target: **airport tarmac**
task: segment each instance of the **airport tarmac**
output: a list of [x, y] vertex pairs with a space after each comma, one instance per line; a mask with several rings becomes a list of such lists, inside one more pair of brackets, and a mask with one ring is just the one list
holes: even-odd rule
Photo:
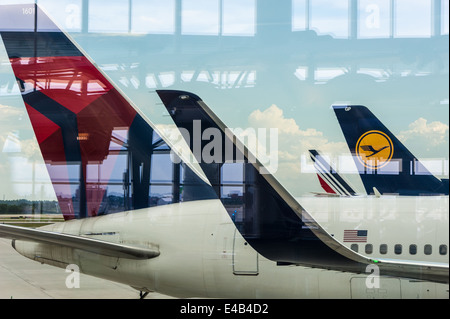
[[[69, 274], [64, 269], [38, 263], [22, 256], [13, 249], [11, 245], [11, 240], [0, 238], [0, 299], [139, 299], [139, 292], [128, 286], [86, 275], [80, 274], [80, 288], [74, 288], [70, 289], [66, 287], [66, 279]], [[146, 299], [164, 299], [171, 297], [155, 293], [151, 293], [147, 295]]]

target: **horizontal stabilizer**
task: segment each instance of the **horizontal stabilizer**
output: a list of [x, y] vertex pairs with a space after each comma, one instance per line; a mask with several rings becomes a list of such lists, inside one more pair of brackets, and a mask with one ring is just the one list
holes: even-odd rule
[[155, 258], [160, 254], [158, 250], [115, 243], [74, 235], [47, 231], [39, 229], [0, 224], [0, 237], [10, 238], [16, 240], [23, 240], [47, 244], [52, 244], [90, 252], [106, 256], [138, 260]]

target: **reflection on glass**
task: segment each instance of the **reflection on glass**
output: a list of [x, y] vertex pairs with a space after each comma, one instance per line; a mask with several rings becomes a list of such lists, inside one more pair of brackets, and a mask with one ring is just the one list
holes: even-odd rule
[[150, 207], [154, 206], [158, 206], [165, 205], [175, 202], [174, 201], [172, 190], [172, 186], [156, 185], [151, 185], [150, 188], [150, 192], [149, 205]]
[[[347, 101], [369, 105], [391, 115], [399, 132], [408, 130], [408, 126], [420, 117], [448, 126], [448, 65], [449, 1], [373, 0], [293, 0], [284, 6], [276, 1], [228, 0], [198, 1], [180, 0], [158, 1], [38, 0], [63, 28], [73, 34], [76, 40], [131, 98], [140, 107], [149, 101], [149, 90], [174, 86], [206, 96], [214, 110], [233, 128], [247, 125], [247, 116], [274, 103], [283, 111], [286, 119], [295, 120], [301, 132], [312, 127], [324, 138], [325, 146], [334, 158], [349, 156], [346, 148], [336, 144], [342, 142], [335, 120], [325, 109], [337, 101]], [[27, 115], [21, 99], [19, 104], [10, 101], [20, 92], [3, 48], [0, 44], [1, 61], [0, 66], [0, 147], [2, 151], [2, 179], [12, 181], [11, 187], [2, 187], [0, 198], [33, 196], [52, 193], [50, 181], [30, 187], [23, 184], [26, 175], [31, 184], [33, 159], [26, 153], [34, 137], [31, 127], [26, 127]], [[433, 171], [448, 178], [447, 129], [440, 144], [434, 144], [430, 133], [421, 134], [421, 140], [431, 143], [419, 143], [417, 138], [408, 137], [408, 141], [415, 144], [421, 158], [438, 159], [442, 164], [431, 164]], [[280, 175], [294, 194], [307, 194], [311, 183], [299, 183], [295, 180], [313, 174], [314, 170], [309, 171], [300, 163], [301, 176], [285, 173], [291, 165], [299, 165], [302, 156], [308, 153], [306, 148], [301, 152], [302, 142], [294, 149], [291, 142], [279, 146], [294, 160], [280, 166]], [[71, 85], [71, 94], [80, 96], [81, 85], [87, 84], [89, 95], [103, 90], [101, 83], [75, 76], [54, 73], [52, 82], [46, 82], [42, 74], [37, 78], [39, 89], [57, 89], [61, 91]], [[128, 153], [128, 127], [120, 133], [116, 127], [110, 139], [108, 162], [114, 155]], [[123, 187], [130, 191], [131, 168], [127, 173], [121, 168], [113, 171], [115, 181], [128, 178]], [[339, 160], [341, 172], [356, 175], [352, 160]], [[167, 120], [149, 106], [152, 111], [146, 116], [158, 123]], [[25, 93], [35, 89], [35, 81], [20, 84]], [[140, 37], [126, 34], [111, 38], [107, 33], [118, 32], [140, 33]], [[0, 0], [0, 4], [31, 3], [26, 0]], [[34, 21], [20, 21], [23, 28], [32, 29]], [[303, 136], [304, 144], [318, 141], [317, 137]], [[72, 172], [71, 183], [79, 183], [79, 172]], [[136, 170], [146, 171], [146, 166], [136, 165]], [[281, 29], [274, 21], [288, 26]], [[105, 43], [115, 50], [104, 50]], [[80, 134], [81, 141], [88, 136]], [[28, 160], [17, 160], [18, 156]], [[16, 138], [14, 130], [20, 133]]]
[[244, 176], [243, 163], [226, 163], [222, 165], [221, 170], [222, 170], [221, 175], [221, 180], [223, 184], [226, 184], [243, 183], [244, 179]]
[[[128, 32], [129, 28], [129, 16], [128, 9], [129, 11], [128, 1], [116, 0], [92, 0], [88, 2], [89, 4], [89, 21], [88, 23], [90, 32], [111, 32], [115, 33], [117, 32], [121, 33]], [[114, 24], [110, 22], [114, 20]]]
[[[184, 176], [190, 176], [183, 181], [180, 177], [180, 164], [173, 164], [170, 157], [171, 149], [167, 144], [98, 70], [38, 7], [11, 6], [7, 9], [25, 21], [25, 25], [36, 27], [33, 32], [26, 32], [9, 25], [7, 31], [0, 29], [2, 38], [39, 147], [53, 185], [54, 192], [65, 219], [82, 218], [191, 200], [210, 199], [215, 197], [210, 187], [187, 167], [183, 169]], [[21, 188], [26, 192], [36, 194], [34, 189], [37, 176], [34, 163], [14, 170], [14, 177], [21, 184], [21, 171], [27, 177], [32, 174], [34, 180]], [[3, 147], [3, 151], [14, 154], [24, 151], [17, 135], [13, 133]], [[13, 165], [29, 161], [25, 158], [15, 159]], [[37, 15], [39, 23], [32, 23]], [[94, 6], [102, 3], [91, 1]], [[109, 4], [113, 7], [118, 3], [114, 2]], [[23, 21], [16, 21], [21, 26]]]
[[396, 0], [395, 3], [395, 36], [400, 37], [430, 37], [432, 33], [431, 30], [432, 24], [431, 20], [432, 14], [432, 7], [431, 0]]
[[223, 7], [222, 8], [222, 34], [224, 35], [247, 36], [251, 36], [255, 34], [256, 30], [256, 0], [222, 0]]
[[449, 33], [449, 1], [442, 1], [441, 4], [441, 10], [442, 14], [441, 19], [441, 34], [444, 35], [448, 35]]
[[388, 38], [391, 34], [391, 0], [359, 0], [358, 3], [358, 37], [363, 38]]
[[169, 154], [154, 154], [152, 159], [151, 166], [151, 182], [167, 182], [171, 183], [173, 178], [173, 165]]
[[175, 31], [175, 0], [167, 0], [163, 1], [155, 0], [133, 0], [131, 8], [132, 11], [131, 16], [132, 21], [131, 30], [134, 33], [143, 33], [166, 34], [173, 34]]
[[292, 30], [295, 31], [300, 31], [307, 30], [309, 27], [308, 22], [309, 11], [308, 0], [292, 0]]
[[182, 0], [182, 34], [197, 35], [219, 35], [219, 0]]
[[310, 2], [311, 17], [310, 24], [311, 29], [316, 30], [318, 34], [329, 34], [337, 38], [347, 38], [349, 35], [349, 0], [335, 0], [331, 1], [327, 0], [316, 0]]
[[[82, 24], [82, 0], [61, 0], [57, 1], [51, 0], [37, 0], [38, 5], [44, 6], [47, 10], [48, 14], [61, 26], [66, 30], [70, 32], [80, 32]], [[30, 4], [30, 1], [26, 2]]]

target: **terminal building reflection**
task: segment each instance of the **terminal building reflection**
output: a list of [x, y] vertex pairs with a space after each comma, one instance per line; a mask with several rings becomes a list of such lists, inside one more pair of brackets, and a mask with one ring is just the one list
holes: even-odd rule
[[[347, 100], [350, 90], [355, 101], [371, 92], [372, 98], [382, 100], [389, 94], [394, 105], [400, 99], [403, 106], [420, 101], [437, 106], [448, 105], [448, 73], [449, 67], [448, 44], [449, 28], [448, 0], [419, 0], [412, 5], [410, 0], [282, 0], [278, 1], [260, 0], [172, 0], [168, 1], [144, 0], [117, 1], [113, 0], [37, 0], [83, 48], [87, 47], [92, 58], [100, 57], [99, 65], [120, 87], [141, 92], [178, 86], [195, 92], [205, 88], [210, 89], [233, 90], [238, 99], [242, 97], [240, 92], [248, 90], [255, 96], [266, 91], [269, 86], [275, 95], [283, 96], [287, 105], [296, 105], [300, 101], [315, 103], [319, 94], [321, 104], [330, 105], [337, 100]], [[8, 106], [8, 98], [13, 98], [15, 81], [11, 77], [9, 68], [4, 62], [0, 67], [0, 104]], [[160, 194], [173, 194], [167, 181], [179, 175], [183, 168], [177, 168], [171, 177], [153, 178], [154, 200], [169, 200]], [[2, 159], [26, 157], [31, 168], [33, 159], [27, 157], [22, 150], [8, 148], [2, 143]], [[234, 180], [222, 182], [230, 202], [241, 196]], [[162, 145], [155, 149], [155, 163], [167, 153]], [[28, 189], [28, 193], [34, 192], [37, 198], [42, 185], [50, 183], [41, 180], [38, 185]], [[395, 92], [406, 92], [409, 87], [422, 90], [403, 95], [397, 101]], [[2, 131], [3, 142], [12, 134]], [[112, 135], [120, 139], [120, 131]], [[169, 169], [161, 166], [160, 172]], [[30, 175], [28, 182], [33, 183]], [[13, 172], [10, 178], [15, 179]]]

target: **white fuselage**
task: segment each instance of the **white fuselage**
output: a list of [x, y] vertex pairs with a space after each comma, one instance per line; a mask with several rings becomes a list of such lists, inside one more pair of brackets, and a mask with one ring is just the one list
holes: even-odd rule
[[[353, 244], [358, 248], [358, 252], [372, 258], [383, 258], [413, 261], [420, 261], [434, 263], [448, 263], [449, 259], [448, 252], [441, 254], [439, 249], [449, 245], [449, 196], [361, 196], [359, 197], [303, 197], [297, 199], [305, 210], [329, 233], [340, 242], [350, 248]], [[367, 230], [367, 242], [362, 243], [354, 242], [345, 242], [343, 236], [345, 230], [356, 230]], [[410, 253], [410, 245], [415, 245], [417, 250], [414, 254]], [[372, 245], [372, 253], [368, 254], [366, 250], [366, 245]], [[380, 252], [380, 248], [383, 244], [386, 251]]]
[[[76, 264], [83, 273], [123, 283], [142, 291], [156, 291], [164, 294], [181, 297], [250, 298], [448, 298], [448, 285], [397, 278], [381, 277], [377, 288], [367, 286], [368, 273], [357, 274], [298, 266], [280, 266], [258, 254], [241, 236], [219, 200], [179, 203], [98, 217], [70, 221], [47, 226], [47, 230], [87, 236], [104, 240], [147, 247], [158, 247], [161, 255], [153, 259], [143, 260], [118, 259], [59, 246], [16, 241], [15, 248], [22, 254], [34, 260], [65, 268], [68, 264]], [[402, 198], [385, 202], [381, 199], [354, 199], [355, 203], [342, 199], [306, 198], [298, 200], [317, 220], [325, 223], [324, 227], [339, 239], [341, 230], [351, 227], [366, 227], [374, 246], [382, 242], [391, 244], [416, 242], [418, 246], [435, 236], [432, 244], [443, 243], [448, 245], [448, 198], [440, 198], [434, 207], [416, 200], [416, 210], [410, 213], [411, 221], [404, 225], [397, 221], [398, 214], [390, 209], [401, 208], [407, 201]], [[431, 257], [433, 261], [448, 262], [448, 254], [442, 258], [435, 251], [429, 256], [418, 255], [414, 258]], [[430, 207], [445, 210], [430, 219]], [[410, 206], [406, 206], [400, 215], [407, 212]], [[432, 231], [424, 228], [433, 226]], [[373, 258], [378, 251], [374, 249]]]

